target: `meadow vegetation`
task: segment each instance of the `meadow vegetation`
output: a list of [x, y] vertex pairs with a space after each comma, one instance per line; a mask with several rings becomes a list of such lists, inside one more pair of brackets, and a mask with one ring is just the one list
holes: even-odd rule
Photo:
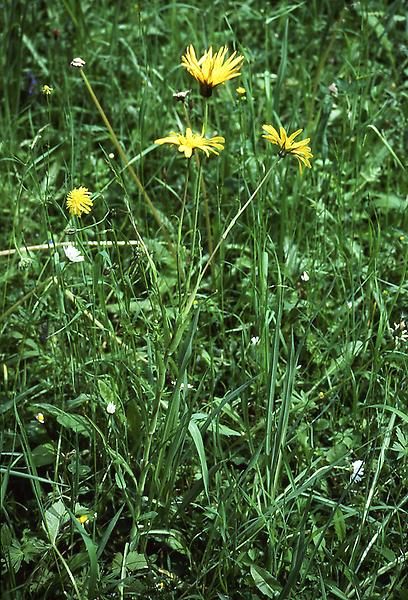
[[7, 1], [2, 6], [1, 47], [3, 101], [0, 110], [0, 288], [2, 591], [3, 600], [146, 598], [181, 599], [408, 600], [408, 297], [407, 274], [408, 257], [406, 148], [408, 75], [407, 16], [403, 0], [213, 1], [161, 2]]

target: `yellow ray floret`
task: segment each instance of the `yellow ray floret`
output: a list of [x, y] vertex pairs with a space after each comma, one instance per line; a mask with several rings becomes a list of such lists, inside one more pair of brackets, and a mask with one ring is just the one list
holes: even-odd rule
[[286, 130], [282, 127], [280, 127], [279, 132], [271, 125], [263, 125], [263, 129], [267, 134], [263, 134], [263, 138], [280, 147], [279, 156], [285, 156], [290, 153], [295, 156], [299, 163], [300, 172], [302, 173], [302, 164], [311, 169], [311, 165], [309, 159], [314, 157], [309, 146], [310, 138], [295, 142], [295, 138], [304, 130], [300, 129], [297, 130], [289, 136], [287, 135]]
[[166, 137], [155, 140], [154, 143], [159, 145], [166, 144], [173, 144], [178, 146], [178, 150], [183, 153], [186, 158], [190, 158], [194, 150], [197, 149], [202, 150], [208, 157], [210, 152], [217, 155], [220, 153], [216, 150], [223, 150], [224, 148], [225, 139], [220, 136], [209, 138], [204, 137], [203, 132], [201, 135], [193, 133], [191, 129], [187, 127], [185, 136], [180, 133], [172, 132]]
[[225, 59], [228, 50], [227, 46], [222, 46], [217, 53], [213, 53], [212, 46], [198, 59], [193, 45], [190, 45], [182, 57], [182, 65], [200, 84], [200, 91], [202, 96], [207, 97], [211, 96], [213, 88], [220, 84], [237, 77], [240, 75], [240, 69], [244, 60], [243, 56], [236, 56], [236, 50], [229, 58]]
[[84, 213], [89, 213], [93, 205], [93, 202], [91, 198], [91, 192], [85, 187], [81, 186], [81, 187], [72, 189], [67, 196], [66, 205], [69, 211], [72, 216], [80, 216]]

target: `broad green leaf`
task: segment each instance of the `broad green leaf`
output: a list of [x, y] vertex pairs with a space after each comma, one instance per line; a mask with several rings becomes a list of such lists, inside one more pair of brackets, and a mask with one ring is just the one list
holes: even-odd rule
[[385, 211], [394, 210], [400, 211], [402, 212], [407, 210], [408, 206], [408, 200], [405, 198], [401, 198], [393, 194], [378, 193], [376, 199], [372, 202], [376, 209]]
[[103, 399], [107, 404], [111, 402], [116, 404], [117, 400], [117, 395], [115, 391], [112, 385], [112, 387], [107, 384], [106, 380], [100, 379], [102, 380], [98, 380], [98, 385], [99, 391]]
[[55, 459], [55, 450], [53, 444], [49, 443], [45, 443], [47, 444], [42, 444], [36, 447], [32, 452], [32, 459], [35, 466], [37, 467], [49, 465], [53, 463]]
[[121, 468], [118, 465], [117, 469], [118, 469], [115, 473], [115, 480], [117, 485], [119, 489], [123, 490], [126, 489], [126, 482], [123, 475]]
[[79, 415], [72, 415], [65, 413], [63, 413], [57, 416], [57, 420], [59, 424], [68, 429], [70, 429], [79, 434], [90, 438], [91, 433], [91, 429], [89, 424], [87, 420], [83, 416]]
[[189, 424], [188, 429], [192, 437], [198, 453], [200, 462], [204, 487], [207, 497], [208, 495], [208, 470], [205, 456], [205, 452], [202, 438], [201, 433], [195, 421], [191, 420]]
[[8, 553], [10, 562], [15, 573], [19, 571], [24, 555], [21, 548], [20, 544], [17, 540], [13, 540], [12, 544], [8, 549]]
[[259, 591], [269, 598], [276, 598], [281, 590], [281, 588], [277, 581], [273, 578], [271, 574], [263, 568], [256, 565], [251, 565], [250, 569], [251, 575], [253, 579], [255, 584]]
[[113, 574], [117, 575], [121, 572], [123, 560], [123, 554], [119, 552], [116, 552], [112, 561], [111, 568]]
[[341, 542], [345, 539], [346, 535], [346, 525], [345, 521], [344, 516], [341, 510], [339, 508], [335, 511], [334, 516], [334, 525], [337, 536], [340, 542]]
[[136, 552], [132, 551], [127, 554], [126, 560], [126, 568], [131, 571], [134, 571], [142, 569], [147, 568], [147, 562], [145, 556]]
[[69, 517], [66, 509], [64, 504], [61, 500], [57, 500], [45, 513], [45, 524], [43, 523], [44, 528], [49, 537], [51, 544], [55, 546], [56, 539], [62, 524], [68, 521]]

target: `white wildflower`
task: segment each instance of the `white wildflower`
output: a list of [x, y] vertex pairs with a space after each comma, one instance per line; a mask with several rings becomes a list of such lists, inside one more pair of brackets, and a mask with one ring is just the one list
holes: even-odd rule
[[188, 90], [182, 91], [174, 93], [173, 92], [173, 96], [174, 100], [180, 102], [184, 102], [189, 94], [190, 94], [192, 90], [190, 89]]
[[260, 340], [259, 336], [253, 336], [251, 339], [251, 344], [254, 345], [254, 346], [259, 344]]
[[402, 316], [400, 323], [394, 323], [393, 335], [394, 335], [395, 348], [398, 349], [402, 345], [406, 344], [408, 341], [408, 329], [405, 321]]
[[309, 274], [305, 271], [304, 271], [300, 277], [300, 279], [304, 282], [308, 282], [310, 278]]
[[364, 461], [360, 460], [357, 460], [352, 463], [352, 473], [350, 477], [350, 482], [353, 483], [359, 483], [361, 482], [364, 475]]
[[79, 262], [83, 262], [85, 260], [84, 257], [77, 248], [71, 245], [68, 245], [63, 247], [64, 252], [69, 261], [77, 263]]
[[85, 62], [82, 58], [78, 57], [77, 57], [73, 59], [70, 64], [71, 67], [79, 68], [83, 68], [84, 67], [86, 63]]
[[328, 87], [329, 92], [333, 95], [333, 97], [337, 98], [338, 96], [338, 89], [337, 85], [333, 82]]
[[107, 405], [106, 410], [108, 414], [113, 415], [116, 411], [116, 406], [113, 402], [109, 402]]
[[[183, 383], [180, 384], [180, 389], [194, 389], [194, 386], [188, 383], [186, 385]], [[176, 381], [171, 381], [172, 385], [174, 386], [176, 385]]]

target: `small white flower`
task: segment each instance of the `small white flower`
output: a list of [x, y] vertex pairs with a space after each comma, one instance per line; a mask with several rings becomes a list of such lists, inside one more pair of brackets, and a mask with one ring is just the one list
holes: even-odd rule
[[116, 411], [116, 406], [113, 402], [109, 402], [107, 405], [106, 410], [108, 414], [113, 415]]
[[181, 102], [184, 102], [189, 94], [190, 94], [192, 90], [190, 89], [188, 90], [182, 91], [174, 93], [173, 92], [173, 96], [174, 100]]
[[85, 260], [84, 257], [77, 248], [71, 245], [68, 245], [63, 247], [64, 252], [69, 261], [77, 263], [79, 262], [83, 262]]
[[109, 153], [108, 157], [110, 158], [108, 159], [114, 159], [115, 156], [113, 152]]
[[328, 87], [328, 89], [332, 95], [336, 98], [338, 97], [338, 89], [337, 85], [333, 82]]
[[353, 471], [350, 477], [350, 482], [353, 483], [359, 483], [361, 482], [364, 475], [364, 461], [361, 460], [357, 460], [352, 463], [352, 469]]
[[[184, 383], [181, 383], [180, 385], [180, 389], [194, 389], [194, 386], [188, 383], [186, 386]], [[171, 383], [174, 387], [176, 385], [176, 381], [171, 381]]]
[[406, 323], [403, 317], [401, 315], [401, 320], [399, 324], [394, 322], [393, 337], [394, 335], [395, 348], [397, 349], [408, 341], [408, 331]]
[[254, 346], [259, 344], [260, 340], [259, 336], [253, 336], [251, 339], [251, 344], [254, 345]]
[[79, 68], [83, 68], [84, 67], [86, 63], [85, 62], [82, 58], [78, 57], [77, 57], [73, 59], [70, 64], [71, 67]]
[[399, 337], [395, 337], [395, 348], [397, 349], [408, 341], [408, 332], [403, 330]]
[[308, 273], [305, 271], [304, 271], [301, 276], [300, 279], [305, 282], [309, 281], [310, 278]]

